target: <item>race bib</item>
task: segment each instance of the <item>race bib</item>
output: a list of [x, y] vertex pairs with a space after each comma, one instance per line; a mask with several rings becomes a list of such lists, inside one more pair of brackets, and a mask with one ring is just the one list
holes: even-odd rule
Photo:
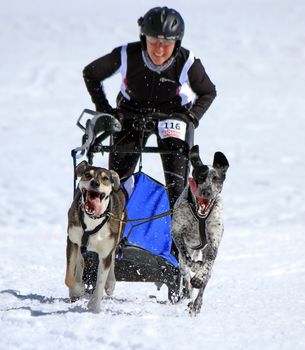
[[160, 138], [162, 139], [170, 137], [178, 138], [184, 141], [185, 141], [186, 130], [187, 124], [184, 122], [179, 120], [171, 119], [165, 119], [167, 120], [159, 121], [158, 124], [158, 130]]

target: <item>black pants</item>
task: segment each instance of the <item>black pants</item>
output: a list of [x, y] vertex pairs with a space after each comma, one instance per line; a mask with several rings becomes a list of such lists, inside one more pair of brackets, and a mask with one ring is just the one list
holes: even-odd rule
[[[146, 130], [142, 127], [135, 130], [134, 124], [134, 120], [124, 118], [121, 132], [114, 134], [112, 144], [132, 149], [145, 145], [149, 136], [154, 133], [156, 134], [158, 147], [162, 149], [172, 150], [171, 154], [161, 154], [161, 158], [166, 185], [168, 189], [169, 199], [171, 208], [185, 187], [187, 178], [189, 173], [189, 169], [188, 152], [193, 143], [194, 129], [192, 125], [188, 125], [186, 133], [186, 141], [183, 141], [177, 138], [172, 137], [161, 139], [158, 133], [158, 128], [157, 123], [151, 130]], [[110, 153], [109, 158], [109, 169], [115, 170], [119, 174], [120, 178], [127, 178], [133, 174], [137, 165], [140, 155], [133, 153]]]

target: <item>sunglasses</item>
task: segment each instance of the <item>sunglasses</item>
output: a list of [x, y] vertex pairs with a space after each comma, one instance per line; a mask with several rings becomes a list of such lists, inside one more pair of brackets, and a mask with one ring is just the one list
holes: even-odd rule
[[146, 40], [151, 44], [153, 45], [160, 44], [166, 47], [175, 44], [176, 40], [162, 39], [150, 36], [146, 36]]

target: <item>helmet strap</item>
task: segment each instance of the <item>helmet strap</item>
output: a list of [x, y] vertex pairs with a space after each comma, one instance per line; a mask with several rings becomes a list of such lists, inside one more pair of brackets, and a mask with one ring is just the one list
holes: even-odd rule
[[180, 49], [181, 45], [181, 40], [177, 40], [175, 46], [172, 57], [176, 57], [176, 56], [178, 53]]

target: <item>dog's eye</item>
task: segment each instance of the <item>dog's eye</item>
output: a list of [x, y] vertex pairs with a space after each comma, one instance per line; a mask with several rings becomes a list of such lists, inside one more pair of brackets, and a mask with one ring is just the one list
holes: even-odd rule
[[200, 174], [197, 179], [198, 184], [202, 184], [206, 179], [206, 175], [204, 174]]
[[86, 172], [85, 171], [84, 176], [86, 179], [90, 179], [91, 177], [91, 176], [90, 172]]
[[109, 177], [107, 176], [103, 176], [102, 179], [104, 181], [109, 181]]
[[212, 179], [213, 182], [216, 183], [220, 181], [220, 178], [216, 176], [215, 175]]

